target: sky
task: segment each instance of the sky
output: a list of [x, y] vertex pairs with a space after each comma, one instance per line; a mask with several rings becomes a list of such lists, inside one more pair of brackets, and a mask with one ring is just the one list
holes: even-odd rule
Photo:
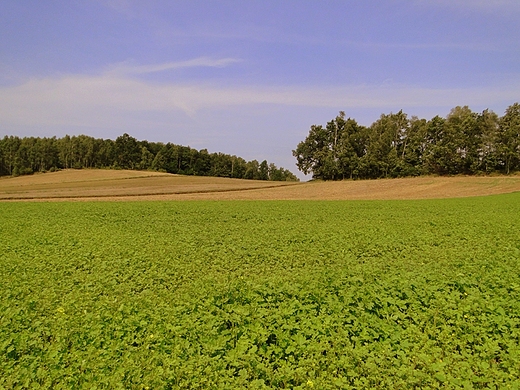
[[0, 25], [0, 136], [9, 135], [46, 137], [84, 134], [98, 138], [116, 138], [125, 132], [140, 140], [177, 144], [240, 156], [248, 160], [267, 160], [290, 170], [305, 179], [297, 170], [292, 151], [307, 135], [312, 124], [325, 124], [341, 110], [367, 127], [382, 115], [402, 110], [410, 116], [429, 119], [436, 115], [446, 116], [453, 107], [467, 105], [476, 113], [488, 108], [501, 116], [508, 106], [520, 100], [520, 0], [286, 0], [282, 1], [156, 0], [1, 0]]

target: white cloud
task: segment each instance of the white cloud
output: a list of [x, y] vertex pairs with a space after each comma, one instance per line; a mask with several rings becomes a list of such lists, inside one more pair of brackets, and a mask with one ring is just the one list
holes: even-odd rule
[[146, 65], [132, 65], [131, 63], [127, 62], [120, 63], [113, 66], [108, 69], [107, 73], [113, 75], [132, 75], [145, 74], [185, 68], [202, 67], [211, 67], [222, 68], [241, 61], [240, 59], [230, 58], [214, 59], [207, 57], [201, 57], [185, 61], [169, 62], [160, 64]]
[[[33, 79], [17, 86], [0, 87], [0, 125], [23, 126], [46, 126], [63, 125], [93, 127], [113, 126], [117, 119], [130, 113], [133, 117], [148, 113], [171, 116], [174, 112], [194, 116], [198, 110], [261, 105], [291, 106], [339, 109], [378, 109], [382, 112], [417, 107], [451, 107], [463, 105], [492, 107], [497, 104], [511, 104], [517, 100], [520, 80], [491, 88], [439, 89], [395, 84], [346, 86], [337, 87], [317, 86], [310, 87], [296, 86], [239, 86], [235, 87], [199, 84], [157, 84], [131, 78], [106, 74], [97, 76], [71, 75], [60, 78]], [[160, 71], [159, 66], [146, 71]]]

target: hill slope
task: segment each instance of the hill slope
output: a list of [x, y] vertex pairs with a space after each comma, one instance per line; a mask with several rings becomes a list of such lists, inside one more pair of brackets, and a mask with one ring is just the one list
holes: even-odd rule
[[88, 170], [65, 170], [57, 172], [10, 178], [0, 178], [0, 200], [19, 200], [96, 199], [103, 199], [136, 197], [142, 199], [160, 196], [168, 196], [193, 193], [205, 193], [235, 191], [239, 191], [262, 188], [268, 188], [293, 184], [295, 182], [280, 182], [223, 178], [215, 177], [187, 176], [147, 171], [86, 169]]
[[520, 191], [520, 176], [470, 177], [466, 176], [446, 177], [427, 177], [357, 181], [296, 183], [292, 182], [273, 182], [210, 177], [185, 176], [145, 171], [107, 170], [66, 170], [58, 172], [13, 178], [0, 178], [0, 200], [197, 200], [276, 200], [319, 200], [422, 199], [480, 196]]

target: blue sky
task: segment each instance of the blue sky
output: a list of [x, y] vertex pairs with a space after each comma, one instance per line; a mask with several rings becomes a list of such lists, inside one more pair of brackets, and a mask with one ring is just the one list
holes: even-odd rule
[[180, 144], [238, 155], [248, 159], [268, 160], [296, 172], [295, 161], [290, 152], [306, 136], [311, 124], [324, 124], [342, 110], [363, 125], [369, 125], [382, 114], [404, 110], [407, 114], [429, 119], [436, 115], [445, 116], [456, 105], [469, 105], [475, 112], [488, 108], [501, 115], [509, 105], [520, 100], [520, 1], [516, 0], [394, 0], [248, 1], [82, 0], [76, 1], [42, 0], [3, 0], [0, 15], [0, 135], [43, 136], [82, 134], [113, 139], [126, 132], [139, 139]]

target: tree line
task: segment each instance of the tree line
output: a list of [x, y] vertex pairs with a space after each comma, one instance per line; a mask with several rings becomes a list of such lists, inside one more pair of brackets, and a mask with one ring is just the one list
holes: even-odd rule
[[76, 169], [91, 168], [106, 168], [140, 170], [152, 170], [178, 174], [202, 176], [211, 176], [274, 181], [298, 181], [297, 177], [288, 170], [266, 161], [258, 162], [257, 160], [247, 161], [243, 158], [222, 153], [209, 153], [206, 149], [198, 150], [189, 147], [167, 143], [140, 141], [125, 133], [114, 141], [109, 139], [97, 139], [86, 135], [72, 136], [67, 135], [62, 138], [51, 138], [6, 136], [0, 140], [0, 176], [14, 176], [72, 168]]
[[397, 113], [383, 114], [369, 127], [359, 125], [354, 119], [346, 118], [343, 111], [325, 126], [319, 125], [312, 125], [306, 139], [298, 144], [293, 153], [297, 160], [297, 168], [305, 174], [312, 174], [313, 178], [327, 180], [358, 179], [416, 176], [428, 174], [446, 175], [467, 174], [489, 174], [494, 172], [508, 174], [520, 170], [520, 105], [516, 103], [509, 106], [502, 117], [487, 109], [480, 113], [472, 112], [468, 106], [453, 108], [445, 118], [437, 116], [429, 120], [414, 117], [409, 118], [402, 110]]

